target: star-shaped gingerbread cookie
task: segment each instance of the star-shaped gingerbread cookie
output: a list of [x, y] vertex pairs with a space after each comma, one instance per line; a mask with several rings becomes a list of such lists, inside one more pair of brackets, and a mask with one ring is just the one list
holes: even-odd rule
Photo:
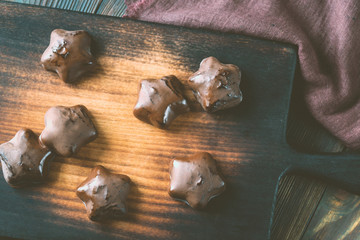
[[139, 119], [160, 128], [167, 128], [175, 118], [184, 113], [188, 112], [190, 109], [186, 100], [182, 92], [183, 91], [183, 87], [180, 81], [175, 76], [172, 75], [166, 76], [160, 79], [152, 79], [142, 80], [140, 84], [139, 95], [137, 103], [132, 113]]
[[126, 199], [130, 189], [130, 184], [131, 180], [128, 176], [120, 174], [115, 174], [111, 173], [101, 165], [99, 165], [92, 169], [89, 175], [78, 187], [76, 193], [78, 197], [82, 200], [86, 208], [88, 216], [91, 220], [101, 220], [105, 218], [110, 218], [122, 216], [127, 212], [126, 203]]
[[205, 111], [209, 112], [213, 112], [233, 107], [239, 104], [242, 100], [242, 93], [240, 89], [241, 73], [238, 67], [232, 64], [223, 64], [214, 57], [209, 57], [202, 60], [199, 70], [189, 77], [188, 82], [193, 91], [195, 96]]
[[89, 34], [85, 31], [81, 30], [75, 31], [68, 31], [61, 29], [56, 29], [52, 31], [50, 39], [50, 44], [44, 52], [41, 58], [41, 63], [43, 67], [47, 70], [56, 72], [59, 76], [64, 82], [72, 82], [76, 81], [79, 77], [89, 70], [94, 64], [94, 60], [90, 50], [91, 44], [91, 38]]
[[42, 132], [39, 138], [40, 142], [45, 146], [56, 151], [59, 154], [65, 157], [69, 157], [77, 152], [84, 145], [94, 140], [97, 136], [97, 131], [89, 115], [89, 113], [86, 107], [82, 105], [78, 105], [70, 107], [58, 106], [50, 108], [45, 115], [45, 128]]
[[31, 129], [20, 129], [10, 141], [0, 145], [0, 156], [4, 178], [8, 184], [14, 187], [18, 187], [29, 184], [41, 181], [46, 174], [48, 164], [56, 156], [46, 148], [41, 147], [38, 141], [38, 137]]
[[209, 153], [203, 152], [184, 159], [175, 159], [171, 162], [170, 171], [170, 182], [169, 195], [174, 198], [184, 201], [193, 208], [197, 209], [201, 209], [205, 207], [211, 199], [221, 194], [225, 189], [225, 183], [217, 169], [215, 161]]

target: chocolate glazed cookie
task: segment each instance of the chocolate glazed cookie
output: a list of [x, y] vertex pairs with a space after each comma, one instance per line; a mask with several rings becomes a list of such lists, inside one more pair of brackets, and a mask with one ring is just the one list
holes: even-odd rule
[[61, 29], [56, 29], [52, 31], [49, 45], [41, 57], [41, 65], [47, 70], [56, 72], [63, 81], [70, 83], [75, 81], [86, 72], [94, 66], [94, 60], [90, 50], [91, 42], [91, 37], [87, 32], [82, 30], [74, 31], [68, 31]]
[[189, 77], [188, 82], [189, 86], [191, 87], [196, 98], [206, 112], [214, 112], [236, 106], [242, 101], [242, 93], [240, 89], [241, 73], [238, 67], [232, 64], [223, 64], [214, 57], [209, 57], [202, 60], [200, 67], [193, 75]]
[[179, 159], [175, 159], [171, 162], [170, 169], [170, 180], [169, 195], [174, 198], [185, 202], [193, 208], [197, 209], [201, 209], [205, 208], [210, 200], [225, 191], [226, 184], [217, 169], [215, 160], [208, 152], [202, 152], [193, 155], [187, 158]]
[[47, 175], [47, 169], [48, 163], [52, 161], [55, 156], [55, 154], [45, 147], [41, 146], [38, 141], [38, 137], [31, 129], [20, 129], [10, 141], [0, 145], [0, 156], [4, 178], [8, 184], [14, 187], [18, 187], [42, 181], [43, 177]]
[[131, 180], [127, 175], [110, 173], [105, 167], [99, 165], [93, 168], [88, 176], [78, 187], [76, 191], [77, 196], [82, 200], [86, 208], [89, 219], [94, 220], [92, 221], [102, 220], [106, 218], [116, 218], [122, 216], [127, 213], [126, 200], [128, 194], [130, 190], [130, 186]]
[[183, 92], [183, 87], [179, 80], [171, 74], [170, 76], [166, 76], [160, 79], [150, 79], [142, 80], [140, 84], [138, 100], [133, 111], [134, 116], [143, 121], [153, 125], [159, 128], [167, 128], [175, 118], [184, 113], [190, 111], [187, 101], [184, 97]]
[[89, 113], [86, 107], [82, 105], [75, 105], [77, 106], [70, 107], [58, 106], [50, 108], [45, 115], [45, 128], [42, 132], [39, 138], [41, 144], [55, 151], [59, 154], [65, 157], [69, 157], [79, 151], [80, 148], [86, 144], [94, 140], [97, 136], [97, 131], [89, 115]]

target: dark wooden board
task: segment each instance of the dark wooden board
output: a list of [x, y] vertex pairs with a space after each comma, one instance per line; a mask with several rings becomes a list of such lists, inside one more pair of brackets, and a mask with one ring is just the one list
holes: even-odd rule
[[[283, 239], [300, 240], [305, 232], [314, 232], [319, 225], [324, 226], [321, 235], [317, 234], [316, 238], [328, 240], [332, 239], [336, 240], [340, 237], [333, 233], [333, 229], [341, 229], [342, 233], [348, 227], [346, 238], [350, 233], [352, 238], [357, 239], [356, 235], [360, 235], [360, 229], [353, 228], [358, 222], [358, 218], [354, 218], [354, 214], [344, 211], [338, 212], [336, 204], [327, 210], [330, 212], [337, 211], [337, 216], [341, 215], [341, 221], [329, 222], [328, 215], [322, 213], [325, 211], [320, 207], [326, 203], [338, 193], [321, 181], [305, 176], [289, 174], [283, 177], [279, 183], [271, 230], [271, 239]], [[337, 152], [346, 150], [343, 144], [322, 127], [317, 121], [312, 118], [303, 101], [303, 79], [297, 66], [294, 83], [287, 128], [287, 140], [289, 144], [299, 150], [307, 152]], [[13, 0], [8, 1], [18, 2], [82, 12], [114, 16], [121, 16], [125, 13], [126, 6], [123, 0], [105, 0], [98, 2], [90, 0], [79, 1], [59, 0], [33, 1]], [[346, 207], [350, 209], [358, 206], [360, 200], [349, 203], [348, 199], [352, 199], [356, 196], [349, 194], [341, 200], [346, 203]], [[327, 231], [331, 231], [331, 234], [323, 234]], [[331, 224], [331, 229], [325, 226]]]
[[[53, 164], [49, 182], [41, 186], [21, 190], [9, 188], [4, 181], [0, 182], [2, 197], [0, 201], [0, 234], [16, 237], [37, 238], [94, 238], [199, 239], [265, 239], [268, 234], [275, 190], [279, 176], [287, 169], [317, 170], [324, 176], [334, 179], [353, 190], [359, 187], [359, 179], [356, 179], [357, 156], [317, 156], [300, 154], [289, 148], [285, 140], [286, 123], [296, 57], [296, 52], [293, 46], [236, 35], [193, 30], [104, 17], [98, 17], [80, 14], [1, 3], [0, 28], [0, 91], [1, 95], [0, 110], [0, 142], [8, 141], [21, 127], [28, 127], [39, 133], [43, 128], [43, 115], [50, 106], [85, 104], [93, 114], [100, 134], [98, 139], [84, 148], [73, 158], [58, 158]], [[174, 74], [184, 81], [197, 68], [201, 59], [211, 55], [215, 56], [224, 62], [237, 64], [243, 71], [243, 86], [245, 99], [242, 105], [232, 110], [217, 114], [191, 113], [178, 118], [167, 132], [140, 122], [131, 115], [136, 98], [139, 79]], [[186, 156], [198, 151], [207, 151], [213, 154], [218, 161], [229, 187], [223, 196], [213, 200], [206, 211], [194, 211], [185, 205], [170, 198], [167, 193], [169, 161], [174, 157]], [[90, 222], [87, 218], [81, 201], [75, 197], [74, 190], [91, 168], [99, 163], [115, 171], [129, 175], [135, 184], [129, 200], [129, 215], [124, 219], [103, 224]], [[70, 30], [81, 29], [88, 30], [95, 40], [95, 52], [98, 58], [99, 66], [95, 72], [75, 85], [65, 85], [54, 74], [44, 71], [39, 64], [39, 59], [48, 42], [50, 32], [57, 27]]]

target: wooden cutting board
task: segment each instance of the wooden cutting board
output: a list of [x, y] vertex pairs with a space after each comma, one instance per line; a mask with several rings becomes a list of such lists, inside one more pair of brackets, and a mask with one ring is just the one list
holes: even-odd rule
[[[360, 166], [357, 155], [305, 155], [292, 150], [286, 142], [285, 133], [296, 60], [296, 48], [290, 45], [233, 34], [227, 34], [176, 27], [20, 5], [0, 2], [0, 31], [0, 143], [9, 141], [19, 129], [25, 127], [40, 133], [44, 127], [44, 114], [50, 106], [83, 104], [91, 111], [100, 136], [72, 158], [57, 158], [53, 163], [48, 181], [42, 185], [23, 189], [14, 189], [8, 186], [4, 180], [0, 180], [0, 235], [22, 238], [43, 239], [204, 239], [266, 239], [269, 235], [274, 198], [279, 177], [287, 171], [303, 171], [319, 174], [353, 191], [360, 190], [360, 182], [357, 171]], [[239, 107], [216, 114], [193, 112], [179, 117], [168, 130], [161, 130], [137, 120], [131, 113], [136, 100], [139, 81], [145, 78], [159, 78], [165, 75], [174, 74], [183, 82], [197, 69], [201, 60], [213, 55], [223, 62], [238, 65], [242, 71], [244, 100]], [[167, 193], [169, 182], [169, 162], [175, 157], [185, 157], [200, 151], [207, 151], [216, 158], [228, 185], [226, 192], [212, 201], [206, 210], [197, 211], [180, 202], [173, 200]], [[87, 218], [83, 204], [75, 195], [75, 188], [87, 175], [92, 167], [101, 164], [113, 171], [128, 175], [134, 183], [128, 201], [129, 213], [123, 219], [101, 223], [92, 222]], [[94, 42], [93, 52], [97, 58], [98, 65], [95, 71], [82, 80], [72, 85], [65, 84], [53, 73], [44, 71], [39, 62], [42, 53], [48, 45], [51, 31], [57, 28], [72, 30], [86, 30], [92, 35]]]

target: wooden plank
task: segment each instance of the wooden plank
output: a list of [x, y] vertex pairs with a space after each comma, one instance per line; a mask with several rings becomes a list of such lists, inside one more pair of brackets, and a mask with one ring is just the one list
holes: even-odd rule
[[127, 7], [124, 0], [94, 0], [96, 1], [90, 0], [54, 0], [38, 1], [16, 0], [7, 0], [5, 1], [27, 4], [36, 5], [40, 6], [56, 8], [66, 10], [76, 11], [95, 14], [106, 15], [111, 16], [122, 17], [125, 13]]
[[314, 216], [312, 221], [309, 226], [302, 239], [306, 240], [319, 239], [317, 240], [339, 239], [360, 239], [360, 197], [339, 189], [332, 188], [328, 188], [323, 199], [319, 205], [318, 209]]
[[[14, 190], [1, 181], [0, 188], [5, 197], [0, 199], [0, 227], [3, 234], [10, 236], [32, 238], [43, 238], [50, 235], [56, 238], [105, 238], [202, 239], [238, 239], [239, 235], [250, 239], [265, 239], [268, 233], [274, 192], [278, 177], [284, 167], [276, 163], [279, 148], [267, 148], [271, 143], [284, 141], [285, 125], [289, 104], [291, 87], [296, 57], [295, 51], [291, 46], [237, 35], [192, 30], [116, 19], [69, 13], [48, 9], [36, 9], [28, 7], [1, 3], [3, 11], [0, 18], [2, 37], [0, 65], [1, 85], [1, 142], [8, 141], [19, 128], [28, 127], [39, 133], [43, 128], [43, 115], [48, 108], [55, 105], [85, 104], [92, 113], [99, 131], [99, 138], [87, 146], [73, 158], [58, 158], [53, 165], [49, 183], [32, 189]], [[190, 113], [179, 118], [168, 131], [160, 130], [139, 121], [132, 116], [132, 109], [136, 100], [139, 79], [174, 74], [183, 80], [196, 70], [200, 61], [210, 55], [215, 56], [224, 62], [231, 62], [241, 67], [244, 75], [243, 87], [246, 94], [244, 104], [233, 110], [218, 114]], [[194, 211], [185, 205], [170, 198], [167, 193], [168, 181], [168, 165], [171, 158], [186, 156], [198, 151], [210, 151], [218, 161], [229, 187], [223, 196], [213, 201], [207, 211]], [[75, 197], [74, 188], [87, 174], [92, 166], [100, 163], [115, 171], [129, 175], [136, 185], [130, 197], [128, 218], [105, 225], [91, 222], [86, 217], [82, 203]], [[99, 63], [96, 71], [87, 78], [74, 85], [66, 85], [59, 80], [56, 75], [43, 70], [38, 62], [42, 52], [47, 45], [50, 32], [59, 27], [67, 29], [83, 29], [89, 31], [96, 43], [95, 52]]]
[[124, 1], [125, 0], [103, 0], [98, 9], [97, 14], [113, 16], [122, 17], [125, 13], [127, 7]]
[[277, 195], [276, 204], [273, 221], [271, 239], [283, 239], [300, 240], [308, 225], [310, 217], [314, 214], [323, 195], [326, 189], [326, 184], [317, 182], [312, 179], [305, 176], [295, 175], [290, 175], [283, 178], [280, 182], [280, 186]]

